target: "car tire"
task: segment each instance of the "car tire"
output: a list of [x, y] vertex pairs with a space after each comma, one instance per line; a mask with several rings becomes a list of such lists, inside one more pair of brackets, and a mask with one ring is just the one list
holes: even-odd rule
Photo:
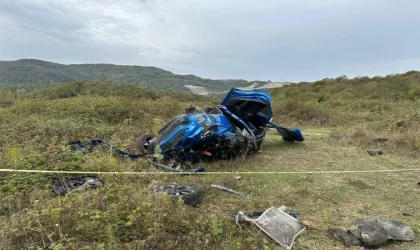
[[139, 149], [140, 153], [145, 154], [150, 154], [151, 150], [152, 149], [148, 148], [148, 143], [155, 137], [152, 135], [143, 135], [139, 137], [136, 142], [136, 147]]
[[204, 194], [202, 189], [199, 187], [194, 185], [172, 184], [166, 184], [154, 188], [155, 193], [156, 192], [164, 192], [168, 194], [174, 201], [178, 200], [180, 196], [182, 198], [185, 205], [194, 206], [200, 203], [201, 203]]

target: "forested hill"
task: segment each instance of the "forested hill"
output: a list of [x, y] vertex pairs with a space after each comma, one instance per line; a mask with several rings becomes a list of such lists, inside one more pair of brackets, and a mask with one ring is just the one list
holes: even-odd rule
[[400, 74], [393, 74], [385, 76], [347, 78], [346, 76], [342, 76], [335, 78], [327, 78], [314, 82], [302, 82], [285, 86], [281, 89], [277, 88], [271, 93], [275, 98], [282, 99], [287, 99], [305, 101], [316, 100], [318, 103], [339, 100], [348, 100], [354, 102], [358, 100], [365, 99], [373, 100], [377, 99], [393, 101], [398, 100], [410, 100], [414, 101], [420, 99], [420, 72], [413, 70]]
[[224, 91], [234, 87], [243, 87], [251, 85], [248, 81], [242, 80], [217, 80], [205, 79], [192, 75], [178, 75], [162, 69], [154, 67], [138, 66], [131, 66], [107, 64], [76, 64], [66, 65], [46, 61], [31, 59], [22, 59], [14, 61], [0, 61], [0, 86], [9, 86], [17, 84], [50, 83], [61, 83], [89, 79], [102, 80], [123, 83], [135, 84], [147, 88], [151, 88], [164, 90], [183, 91], [190, 90], [183, 85], [191, 85], [204, 87], [211, 92]]

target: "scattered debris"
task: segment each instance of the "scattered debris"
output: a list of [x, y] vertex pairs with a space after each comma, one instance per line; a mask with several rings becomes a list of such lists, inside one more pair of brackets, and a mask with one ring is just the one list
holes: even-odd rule
[[249, 214], [245, 214], [244, 212], [239, 212], [236, 216], [236, 222], [239, 226], [239, 221], [243, 221], [243, 220], [251, 222], [257, 226], [279, 244], [283, 247], [288, 250], [292, 248], [296, 238], [306, 229], [299, 221], [282, 210], [282, 208], [271, 207], [262, 213], [258, 212], [254, 212]]
[[99, 139], [93, 139], [85, 141], [78, 140], [74, 140], [69, 142], [70, 147], [75, 151], [82, 151], [82, 152], [86, 151], [90, 152], [96, 147], [102, 144], [107, 146], [118, 154], [123, 158], [127, 158], [127, 157], [133, 160], [134, 160], [146, 155], [147, 154], [132, 154], [119, 149], [115, 147], [110, 143], [106, 141]]
[[403, 213], [404, 216], [415, 216], [411, 213]]
[[151, 165], [158, 169], [169, 172], [174, 172], [190, 174], [197, 173], [205, 172], [205, 168], [201, 167], [198, 167], [192, 170], [182, 170], [175, 168], [170, 167], [160, 163], [154, 161], [150, 159], [149, 158], [149, 163], [150, 161]]
[[383, 138], [385, 137], [381, 138], [376, 138], [372, 140], [375, 142], [384, 142], [388, 141], [388, 138]]
[[156, 157], [150, 157], [147, 153], [143, 152], [143, 150], [141, 154], [133, 154], [129, 153], [117, 148], [110, 143], [106, 141], [99, 139], [93, 139], [85, 141], [78, 140], [70, 141], [69, 144], [72, 150], [77, 151], [86, 152], [91, 152], [96, 147], [100, 145], [104, 145], [108, 147], [115, 152], [122, 158], [129, 158], [133, 160], [136, 160], [141, 157], [147, 157], [152, 166], [160, 170], [171, 172], [177, 172], [182, 173], [184, 172], [188, 174], [194, 173], [205, 172], [205, 169], [202, 167], [198, 167], [192, 170], [187, 170], [185, 171], [167, 166], [156, 161]]
[[299, 211], [297, 211], [293, 210], [293, 211], [288, 212], [288, 214], [296, 219], [299, 219], [301, 214]]
[[380, 149], [379, 151], [367, 150], [368, 153], [372, 156], [379, 155], [383, 155], [383, 153]]
[[214, 184], [210, 184], [210, 187], [217, 188], [223, 191], [235, 194], [248, 199], [249, 195], [243, 193], [226, 187], [220, 185]]
[[[264, 213], [263, 211], [257, 211], [249, 213], [244, 213], [244, 214], [246, 217], [256, 219]], [[277, 208], [285, 212], [291, 216], [296, 219], [299, 219], [300, 217], [300, 212], [298, 211], [292, 210], [294, 211], [287, 212], [281, 207]], [[232, 213], [232, 218], [236, 221], [246, 221], [243, 217], [239, 218], [237, 218], [237, 214], [239, 213], [234, 213], [233, 215]]]
[[103, 185], [104, 181], [96, 177], [88, 176], [84, 176], [80, 177], [73, 177], [65, 179], [57, 179], [53, 185], [53, 192], [57, 194], [58, 195], [64, 195], [71, 192], [80, 191], [90, 188], [91, 189], [95, 189]]
[[156, 192], [165, 192], [175, 200], [177, 200], [180, 196], [183, 200], [185, 205], [194, 206], [202, 202], [203, 196], [203, 190], [199, 187], [194, 185], [172, 184], [166, 184], [154, 188], [153, 191]]
[[406, 241], [413, 241], [415, 238], [415, 234], [412, 228], [405, 224], [397, 221], [386, 218], [379, 218], [377, 222], [367, 219], [360, 219], [356, 221], [357, 230], [349, 230], [345, 231], [340, 229], [329, 229], [326, 231], [336, 239], [342, 242], [346, 247], [351, 246], [362, 246], [370, 248], [375, 247], [379, 247], [385, 245], [389, 240]]

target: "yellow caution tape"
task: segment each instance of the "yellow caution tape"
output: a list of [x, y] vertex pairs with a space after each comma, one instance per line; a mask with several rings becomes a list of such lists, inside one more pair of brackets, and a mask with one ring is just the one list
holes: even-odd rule
[[333, 174], [366, 173], [408, 172], [420, 171], [420, 168], [413, 169], [389, 169], [367, 170], [342, 170], [320, 171], [266, 171], [268, 172], [261, 171], [257, 172], [253, 171], [249, 171], [215, 172], [165, 172], [161, 171], [151, 172], [150, 171], [144, 172], [136, 172], [132, 171], [118, 172], [116, 171], [112, 172], [90, 171], [75, 171], [53, 170], [39, 170], [17, 169], [0, 169], [0, 172], [27, 173], [35, 173], [70, 174], [90, 174], [113, 175], [174, 175], [172, 174], [179, 175], [191, 174], [200, 175], [212, 175], [235, 174]]

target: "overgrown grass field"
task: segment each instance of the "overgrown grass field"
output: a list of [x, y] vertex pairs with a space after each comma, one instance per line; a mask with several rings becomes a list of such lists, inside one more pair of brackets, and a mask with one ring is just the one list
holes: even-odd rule
[[[373, 79], [327, 79], [320, 83], [304, 83], [274, 90], [273, 108], [277, 122], [283, 125], [301, 127], [306, 140], [302, 143], [286, 143], [275, 132], [269, 132], [262, 152], [240, 159], [204, 165], [208, 171], [229, 173], [215, 173], [196, 176], [178, 176], [162, 173], [152, 168], [144, 160], [134, 161], [119, 158], [103, 147], [88, 154], [73, 152], [67, 146], [68, 141], [75, 139], [102, 138], [123, 149], [136, 153], [134, 142], [141, 134], [154, 133], [174, 115], [180, 113], [191, 104], [211, 105], [213, 100], [160, 93], [156, 96], [151, 93], [142, 95], [142, 90], [137, 88], [117, 93], [112, 83], [83, 83], [79, 89], [72, 85], [54, 86], [46, 88], [1, 90], [4, 98], [0, 110], [0, 168], [54, 170], [140, 172], [140, 175], [98, 175], [106, 182], [102, 188], [58, 197], [51, 191], [53, 180], [69, 175], [48, 174], [0, 173], [0, 249], [278, 249], [278, 245], [253, 225], [242, 224], [242, 229], [229, 219], [230, 214], [240, 211], [261, 211], [273, 206], [285, 205], [301, 212], [301, 219], [308, 229], [298, 238], [294, 249], [344, 249], [341, 243], [331, 238], [325, 231], [330, 227], [350, 229], [356, 219], [386, 216], [408, 223], [419, 234], [420, 230], [419, 215], [420, 175], [419, 171], [375, 173], [297, 173], [311, 171], [323, 171], [401, 169], [420, 169], [420, 100], [415, 91], [419, 86], [419, 72], [410, 72], [406, 74]], [[204, 188], [205, 198], [198, 207], [184, 206], [181, 201], [174, 203], [168, 197], [150, 192], [153, 186], [171, 182], [195, 184]], [[250, 195], [249, 200], [208, 187], [212, 183], [224, 185]], [[420, 249], [418, 242], [392, 243], [383, 249]], [[371, 156], [365, 150], [382, 150], [385, 155]], [[378, 137], [388, 137], [388, 142], [377, 143], [372, 140]], [[298, 172], [265, 174], [261, 172]], [[395, 80], [399, 82], [398, 88], [392, 85]], [[410, 218], [402, 213], [413, 213]]]

